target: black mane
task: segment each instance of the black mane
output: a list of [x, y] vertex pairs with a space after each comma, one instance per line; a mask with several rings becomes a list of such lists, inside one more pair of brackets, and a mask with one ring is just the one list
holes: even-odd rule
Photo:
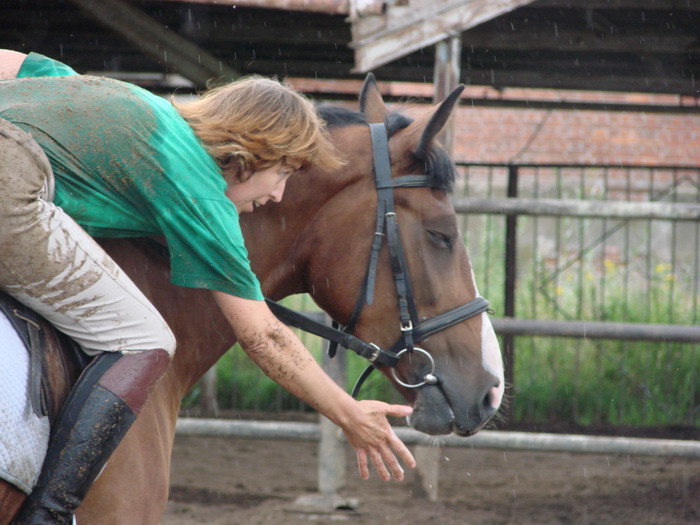
[[[429, 178], [431, 188], [444, 190], [449, 192], [453, 189], [456, 171], [454, 164], [443, 148], [433, 145], [426, 154], [422, 155], [411, 152], [416, 159], [423, 162], [425, 167], [425, 173]], [[317, 106], [317, 111], [329, 128], [362, 124], [367, 125], [366, 117], [361, 113], [342, 107], [326, 105]], [[389, 137], [398, 131], [407, 127], [413, 120], [397, 112], [389, 112], [385, 118], [385, 123]]]

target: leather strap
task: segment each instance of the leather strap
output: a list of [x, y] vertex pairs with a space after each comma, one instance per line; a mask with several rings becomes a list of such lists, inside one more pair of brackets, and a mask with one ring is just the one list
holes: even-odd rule
[[275, 316], [286, 324], [336, 343], [341, 346], [351, 350], [375, 364], [396, 367], [399, 358], [392, 352], [384, 350], [371, 343], [367, 343], [349, 333], [331, 327], [285, 307], [273, 301], [266, 299], [267, 304]]
[[[413, 330], [414, 339], [416, 344], [429, 336], [439, 332], [477, 315], [489, 311], [490, 304], [484, 297], [478, 296], [467, 303], [419, 323]], [[404, 348], [402, 345], [402, 338], [399, 338], [389, 350], [395, 352]]]
[[28, 387], [30, 404], [34, 414], [39, 417], [46, 416], [48, 412], [48, 393], [44, 352], [44, 336], [39, 315], [9, 295], [4, 292], [0, 292], [0, 309], [5, 315], [23, 342], [29, 354], [29, 370]]
[[[430, 319], [424, 321], [414, 328], [413, 334], [415, 343], [419, 343], [423, 339], [472, 317], [480, 314], [489, 310], [489, 302], [481, 296], [477, 296], [476, 298], [469, 302]], [[363, 384], [369, 376], [376, 368], [374, 364], [370, 364], [357, 379], [352, 391], [352, 397], [357, 397], [360, 389]], [[393, 353], [403, 350], [404, 337], [400, 337], [389, 350]]]
[[[413, 298], [407, 266], [401, 245], [399, 229], [395, 211], [393, 191], [396, 184], [416, 184], [420, 178], [414, 176], [398, 179], [392, 179], [387, 132], [384, 123], [369, 123], [372, 141], [374, 165], [375, 184], [377, 189], [377, 232], [385, 232], [390, 255], [392, 273], [396, 288], [400, 327], [405, 344], [405, 348], [411, 350], [413, 346], [413, 325], [417, 323], [417, 314]], [[369, 268], [372, 272], [372, 281], [368, 280], [368, 295], [374, 288], [374, 281], [376, 277], [376, 263], [374, 268]], [[376, 251], [374, 259], [377, 260], [382, 238]]]

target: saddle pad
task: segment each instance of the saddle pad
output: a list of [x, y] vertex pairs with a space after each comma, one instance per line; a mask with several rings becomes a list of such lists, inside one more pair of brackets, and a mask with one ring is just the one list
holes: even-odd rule
[[0, 310], [0, 478], [9, 482], [28, 494], [36, 482], [45, 456], [49, 438], [49, 424], [48, 417], [37, 417], [31, 409], [28, 392], [29, 372], [29, 354], [23, 342], [4, 313]]

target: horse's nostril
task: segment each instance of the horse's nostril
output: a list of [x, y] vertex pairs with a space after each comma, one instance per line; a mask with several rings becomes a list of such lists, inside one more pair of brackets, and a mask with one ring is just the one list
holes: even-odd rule
[[489, 389], [484, 397], [482, 406], [485, 410], [494, 411], [498, 409], [501, 403], [503, 394], [501, 389], [497, 385]]

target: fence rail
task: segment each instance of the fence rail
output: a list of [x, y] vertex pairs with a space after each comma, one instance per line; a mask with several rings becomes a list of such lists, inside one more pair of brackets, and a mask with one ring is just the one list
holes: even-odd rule
[[508, 198], [479, 198], [459, 197], [452, 200], [456, 213], [476, 213], [506, 215], [518, 215], [617, 219], [636, 220], [655, 220], [696, 221], [700, 220], [700, 204], [645, 202], [616, 202], [595, 200], [549, 199]]
[[[451, 435], [438, 438], [442, 447], [459, 447], [466, 448], [603, 454], [617, 454], [647, 456], [669, 456], [693, 458], [700, 458], [700, 442], [679, 440], [613, 437], [501, 431], [482, 431], [474, 436], [463, 438]], [[303, 441], [318, 441], [322, 438], [319, 424], [308, 423], [180, 418], [176, 425], [176, 436], [222, 437], [231, 437], [249, 439], [269, 439]], [[395, 427], [395, 433], [406, 445], [421, 445], [434, 446], [436, 438], [405, 427]]]
[[589, 321], [549, 321], [508, 318], [492, 318], [492, 322], [495, 332], [501, 335], [520, 335], [562, 337], [592, 339], [607, 339], [616, 340], [691, 343], [700, 343], [700, 326], [688, 325], [671, 325], [636, 323], [601, 322]]

